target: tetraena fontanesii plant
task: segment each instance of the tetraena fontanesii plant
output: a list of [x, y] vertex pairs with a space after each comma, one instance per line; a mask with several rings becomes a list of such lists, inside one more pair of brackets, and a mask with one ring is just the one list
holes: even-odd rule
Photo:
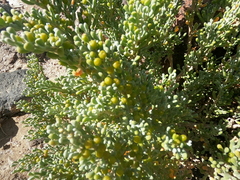
[[116, 179], [184, 179], [188, 178], [215, 179], [239, 179], [240, 140], [239, 125], [240, 112], [239, 83], [240, 51], [239, 46], [240, 4], [239, 0], [210, 1], [194, 0], [186, 7], [189, 1], [171, 0], [132, 0], [126, 1], [114, 0], [24, 0], [23, 2], [37, 6], [43, 10], [33, 8], [31, 12], [22, 13], [12, 10], [10, 15], [3, 11], [0, 20], [0, 28], [7, 28], [1, 32], [2, 41], [14, 46], [19, 53], [33, 53], [38, 54], [46, 52], [48, 57], [58, 59], [60, 64], [68, 68], [68, 74], [53, 81], [47, 80], [36, 57], [32, 54], [28, 63], [29, 70], [25, 81], [28, 87], [25, 94], [33, 99], [29, 102], [21, 101], [19, 105], [23, 111], [31, 113], [32, 117], [24, 122], [35, 129], [28, 132], [31, 139], [44, 139], [45, 146], [34, 151], [15, 163], [17, 172], [29, 171], [30, 179], [101, 179], [105, 180]]

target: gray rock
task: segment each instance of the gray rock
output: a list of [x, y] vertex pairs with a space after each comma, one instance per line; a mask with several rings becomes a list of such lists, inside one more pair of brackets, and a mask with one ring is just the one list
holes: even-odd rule
[[0, 7], [2, 7], [9, 15], [13, 15], [11, 13], [11, 9], [12, 9], [10, 5], [8, 4], [10, 3], [4, 2], [0, 2]]
[[24, 89], [26, 88], [26, 84], [23, 81], [24, 78], [26, 73], [26, 69], [22, 70], [17, 70], [13, 72], [8, 72], [0, 73], [0, 117], [7, 116], [13, 116], [17, 113], [21, 111], [20, 110], [16, 108], [16, 102], [24, 98], [23, 93]]

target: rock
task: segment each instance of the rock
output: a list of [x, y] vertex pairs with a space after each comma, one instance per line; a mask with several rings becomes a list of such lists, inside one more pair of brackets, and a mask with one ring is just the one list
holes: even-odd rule
[[19, 69], [26, 69], [27, 67], [27, 62], [26, 55], [24, 54], [17, 53], [15, 47], [8, 45], [4, 43], [0, 42], [0, 73], [5, 72], [12, 72]]
[[34, 140], [33, 140], [29, 142], [29, 146], [32, 147], [40, 145], [42, 145], [44, 141], [44, 139], [36, 139]]
[[11, 15], [11, 6], [9, 4], [9, 2], [8, 4], [5, 0], [5, 2], [3, 1], [1, 2], [0, 3], [0, 7], [2, 7], [7, 13]]
[[24, 99], [24, 97], [23, 92], [26, 87], [26, 85], [23, 81], [24, 78], [26, 73], [26, 69], [22, 70], [17, 70], [13, 72], [8, 72], [0, 73], [0, 117], [7, 116], [13, 116], [17, 113], [21, 111], [20, 110], [16, 108], [16, 102], [20, 100], [20, 99]]

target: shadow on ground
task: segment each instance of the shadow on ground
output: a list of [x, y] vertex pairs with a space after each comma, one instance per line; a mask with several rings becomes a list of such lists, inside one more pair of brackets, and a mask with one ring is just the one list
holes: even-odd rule
[[5, 117], [5, 119], [0, 125], [0, 148], [4, 147], [2, 148], [4, 149], [8, 149], [11, 147], [7, 147], [11, 145], [4, 145], [7, 144], [7, 142], [11, 141], [11, 140], [15, 135], [16, 137], [17, 131], [18, 133], [18, 128], [15, 121], [14, 122], [13, 118], [9, 117]]

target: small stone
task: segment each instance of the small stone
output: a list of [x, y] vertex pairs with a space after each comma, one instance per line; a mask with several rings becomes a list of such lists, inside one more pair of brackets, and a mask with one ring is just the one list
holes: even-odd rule
[[26, 70], [17, 70], [13, 72], [10, 72], [0, 73], [0, 117], [7, 116], [13, 116], [17, 113], [21, 111], [20, 110], [16, 108], [16, 102], [24, 98], [23, 92], [26, 87], [25, 83], [23, 81], [24, 78], [26, 73]]

